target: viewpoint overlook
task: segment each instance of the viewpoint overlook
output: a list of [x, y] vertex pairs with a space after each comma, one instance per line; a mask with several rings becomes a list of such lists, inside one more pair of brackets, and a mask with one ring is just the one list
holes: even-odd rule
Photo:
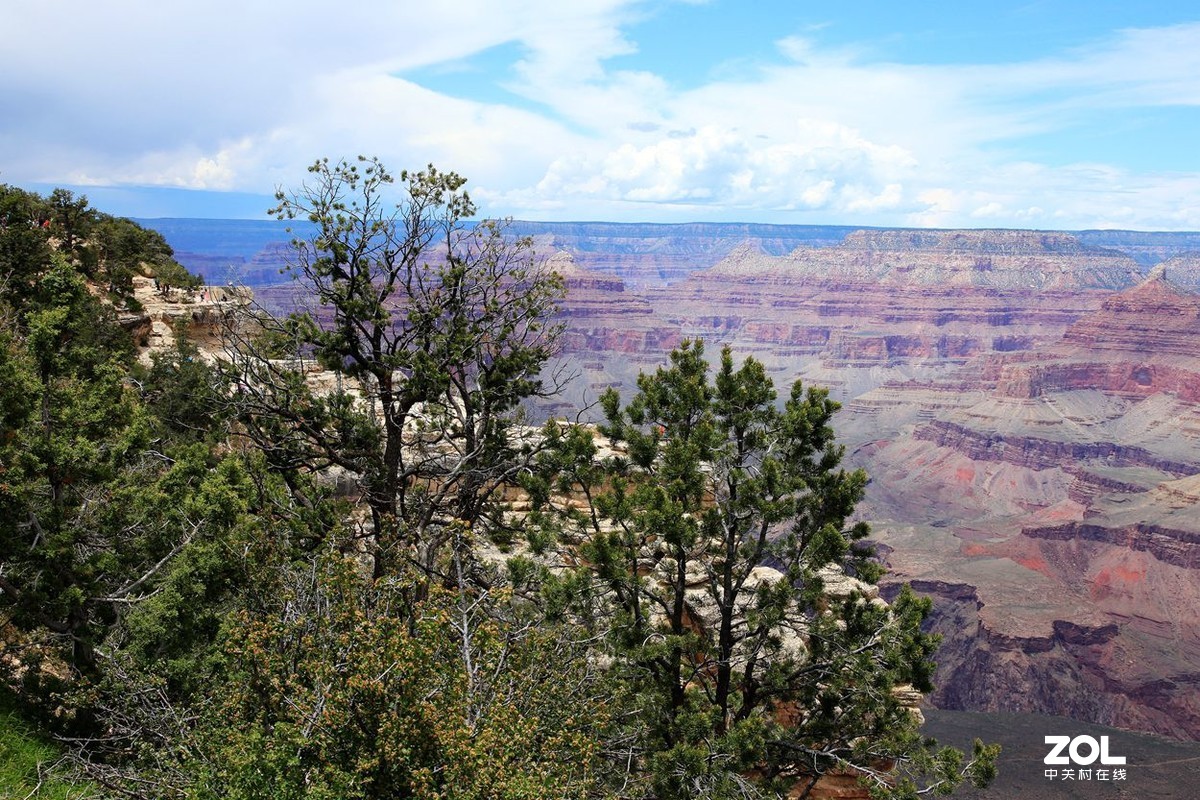
[[1147, 791], [1186, 783], [1200, 740], [1200, 623], [1200, 234], [471, 221], [454, 173], [405, 174], [412, 214], [399, 224], [346, 214], [330, 197], [354, 188], [369, 210], [387, 176], [380, 164], [314, 167], [327, 190], [280, 195], [283, 211], [315, 223], [117, 219], [62, 190], [47, 199], [6, 186], [0, 222], [0, 422], [2, 734], [27, 747], [24, 724], [57, 738], [65, 763], [55, 774], [148, 797], [324, 791], [358, 797], [683, 797], [904, 798], [961, 785], [968, 797], [1062, 796], [1019, 767], [1039, 760], [1050, 733], [1103, 758], [1113, 785], [1134, 776]]
[[0, 29], [0, 800], [869, 800], [1101, 800], [1200, 797], [1200, 13], [1196, 2], [936, 3], [665, 0], [217, 3], [110, 4], [65, 0], [5, 4]]

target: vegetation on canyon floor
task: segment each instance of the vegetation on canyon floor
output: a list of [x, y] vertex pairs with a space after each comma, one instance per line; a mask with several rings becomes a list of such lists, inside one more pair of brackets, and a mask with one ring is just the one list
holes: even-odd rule
[[0, 677], [21, 719], [62, 742], [65, 763], [93, 795], [136, 797], [355, 798], [744, 797], [805, 796], [829, 773], [854, 777], [880, 798], [949, 792], [964, 779], [986, 784], [995, 771], [996, 750], [978, 743], [970, 755], [921, 737], [911, 694], [928, 690], [935, 640], [920, 631], [929, 604], [906, 592], [889, 605], [878, 600], [866, 526], [851, 519], [867, 478], [843, 467], [830, 422], [837, 405], [822, 390], [793, 385], [781, 403], [762, 365], [723, 352], [714, 371], [698, 341], [683, 345], [625, 401], [614, 391], [602, 397], [604, 424], [532, 423], [522, 415], [528, 400], [557, 392], [564, 376], [545, 374], [560, 331], [552, 318], [564, 284], [499, 224], [466, 225], [475, 210], [458, 175], [433, 170], [393, 175], [376, 160], [313, 164], [308, 184], [278, 197], [278, 215], [315, 223], [316, 235], [296, 242], [294, 271], [313, 307], [279, 319], [245, 307], [224, 316], [221, 352], [213, 359], [181, 332], [176, 349], [137, 361], [135, 275], [152, 275], [164, 286], [195, 285], [157, 235], [99, 213], [66, 192], [46, 198], [0, 186]]

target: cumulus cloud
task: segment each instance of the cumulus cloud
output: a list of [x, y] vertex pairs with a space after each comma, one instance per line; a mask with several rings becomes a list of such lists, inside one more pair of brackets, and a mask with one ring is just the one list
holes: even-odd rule
[[782, 60], [740, 80], [709, 83], [639, 105], [637, 93], [604, 102], [602, 94], [588, 95], [591, 118], [611, 114], [645, 121], [603, 132], [585, 152], [555, 157], [538, 183], [494, 195], [497, 200], [520, 209], [533, 197], [542, 209], [552, 197], [565, 209], [582, 200], [649, 203], [690, 214], [704, 208], [753, 209], [765, 214], [811, 212], [801, 221], [842, 220], [869, 224], [1091, 226], [1122, 219], [1130, 226], [1182, 226], [1196, 214], [1189, 197], [1168, 201], [1172, 189], [1191, 183], [1195, 175], [1138, 174], [1138, 204], [1121, 197], [1135, 176], [1118, 167], [1066, 163], [1042, 165], [1004, 158], [1023, 137], [1057, 133], [1078, 124], [1080, 109], [1096, 112], [1149, 103], [1190, 103], [1199, 83], [1200, 24], [1126, 32], [1093, 47], [1036, 61], [1013, 64], [934, 66], [871, 62], [850, 49], [823, 50], [811, 37], [788, 37], [779, 43]]
[[[715, 219], [922, 225], [1200, 227], [1199, 171], [1153, 172], [1101, 159], [1040, 161], [1018, 154], [1028, 138], [1077, 131], [1105, 112], [1200, 105], [1200, 23], [1117, 32], [1086, 47], [1015, 63], [937, 65], [883, 62], [863, 50], [826, 46], [819, 27], [781, 34], [774, 57], [730, 76], [695, 81], [682, 89], [641, 61], [633, 24], [668, 0], [460, 0], [454, 3], [347, 0], [337, 5], [298, 0], [285, 9], [224, 0], [59, 2], [15, 4], [0, 29], [0, 173], [4, 180], [172, 186], [265, 192], [295, 181], [313, 157], [374, 153], [398, 168], [434, 162], [466, 174], [488, 213], [550, 218]], [[482, 75], [498, 89], [475, 98], [439, 93], [410, 76], [419, 68], [456, 63], [502, 46], [516, 54], [502, 75]]]
[[[823, 209], [834, 211], [893, 208], [902, 202], [902, 189], [895, 176], [913, 171], [917, 161], [901, 148], [872, 143], [853, 130], [828, 122], [796, 119], [790, 135], [773, 141], [740, 129], [705, 125], [684, 135], [667, 134], [645, 144], [624, 143], [596, 154], [561, 157], [552, 162], [533, 194], [568, 201], [581, 195], [601, 196], [609, 200], [691, 206], [717, 204], [743, 209]], [[512, 195], [506, 199], [519, 204], [529, 193]]]
[[1025, 162], [984, 169], [972, 175], [972, 186], [942, 186], [919, 192], [918, 199], [923, 207], [906, 215], [907, 224], [920, 227], [1022, 227], [1067, 229], [1112, 228], [1184, 230], [1200, 230], [1200, 205], [1191, 198], [1200, 197], [1200, 175], [1192, 173], [1138, 173], [1101, 164], [1075, 164], [1056, 168]]

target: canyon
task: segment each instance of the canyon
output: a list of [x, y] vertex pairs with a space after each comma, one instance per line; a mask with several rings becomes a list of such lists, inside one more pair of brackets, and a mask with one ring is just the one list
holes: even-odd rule
[[[562, 275], [569, 291], [559, 319], [566, 325], [558, 365], [576, 374], [565, 395], [539, 412], [555, 416], [593, 405], [605, 387], [628, 388], [684, 339], [703, 338], [713, 358], [723, 345], [762, 361], [780, 389], [795, 380], [825, 387], [844, 406], [835, 423], [851, 464], [872, 476], [862, 512], [889, 567], [884, 594], [906, 581], [936, 601], [931, 627], [943, 636], [933, 703], [938, 708], [987, 712], [1032, 712], [1195, 740], [1200, 737], [1200, 460], [1200, 233], [891, 230], [714, 224], [682, 226], [518, 222], [512, 225]], [[281, 225], [267, 222], [145, 220], [168, 238], [182, 263], [217, 285], [249, 283], [262, 303], [280, 311], [295, 303], [294, 289], [281, 283], [289, 252]]]

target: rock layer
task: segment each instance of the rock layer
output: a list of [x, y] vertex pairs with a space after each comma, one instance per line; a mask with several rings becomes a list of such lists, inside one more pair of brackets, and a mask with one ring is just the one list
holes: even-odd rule
[[944, 635], [934, 702], [946, 708], [1050, 713], [1193, 739], [1200, 738], [1199, 670], [1200, 546], [1200, 323], [1200, 298], [1155, 274], [1139, 285], [1113, 295], [1066, 330], [1060, 342], [1035, 352], [995, 354], [974, 360], [951, 379], [891, 387], [850, 405], [850, 428], [861, 432], [872, 423], [875, 443], [857, 459], [874, 471], [869, 503], [897, 578], [909, 578], [938, 599], [934, 628]]

